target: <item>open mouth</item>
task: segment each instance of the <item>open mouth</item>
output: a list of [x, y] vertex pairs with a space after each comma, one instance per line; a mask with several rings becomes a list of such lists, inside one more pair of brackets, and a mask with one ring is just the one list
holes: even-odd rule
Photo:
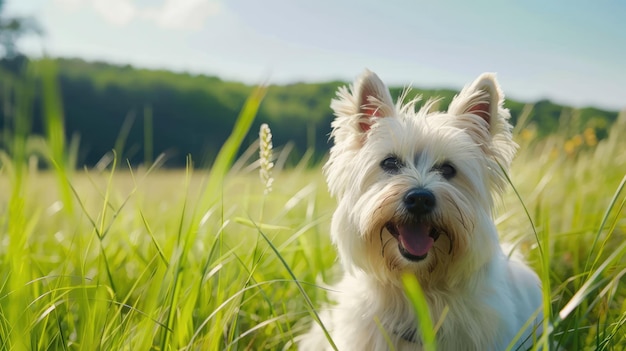
[[437, 229], [427, 222], [416, 221], [418, 222], [400, 223], [389, 222], [384, 226], [398, 242], [399, 250], [403, 257], [411, 261], [419, 261], [425, 258], [439, 236], [439, 232]]

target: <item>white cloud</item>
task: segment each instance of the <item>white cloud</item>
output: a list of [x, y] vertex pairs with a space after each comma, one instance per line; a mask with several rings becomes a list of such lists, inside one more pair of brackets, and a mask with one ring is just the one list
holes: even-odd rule
[[[93, 7], [104, 19], [113, 24], [119, 26], [124, 26], [133, 20], [137, 13], [137, 9], [131, 0], [93, 0]], [[81, 0], [72, 0], [71, 1], [77, 2]], [[67, 1], [69, 0], [62, 0]]]
[[198, 30], [202, 28], [208, 18], [220, 12], [220, 6], [219, 2], [212, 0], [165, 0], [163, 4], [159, 8], [146, 9], [142, 11], [143, 17], [155, 21], [156, 24], [164, 28], [173, 29], [194, 30]]
[[85, 1], [86, 0], [55, 0], [54, 3], [63, 9], [71, 12], [75, 11], [79, 9], [84, 5]]
[[75, 12], [83, 8], [90, 5], [93, 10], [110, 24], [121, 27], [126, 25], [137, 19], [145, 20], [154, 23], [158, 26], [166, 29], [185, 30], [199, 30], [203, 28], [208, 18], [219, 13], [221, 11], [219, 0], [160, 0], [160, 5], [155, 6], [137, 5], [135, 0], [54, 0], [55, 5], [69, 12]]
[[85, 2], [83, 1], [85, 0], [55, 0], [55, 4], [56, 3], [61, 6], [78, 6]]

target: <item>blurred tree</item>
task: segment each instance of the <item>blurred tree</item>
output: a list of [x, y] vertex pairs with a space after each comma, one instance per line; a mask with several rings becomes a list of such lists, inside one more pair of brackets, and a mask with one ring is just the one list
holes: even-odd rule
[[43, 31], [37, 20], [31, 17], [10, 17], [6, 16], [5, 11], [6, 0], [0, 0], [0, 63], [3, 68], [12, 72], [19, 72], [22, 68], [27, 60], [26, 56], [19, 52], [17, 44], [20, 38], [29, 35], [42, 35]]

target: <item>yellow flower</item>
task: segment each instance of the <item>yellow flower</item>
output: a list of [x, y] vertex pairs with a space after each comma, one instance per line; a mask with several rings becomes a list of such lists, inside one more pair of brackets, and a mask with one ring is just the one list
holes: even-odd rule
[[576, 149], [576, 143], [572, 140], [567, 140], [564, 144], [564, 146], [563, 147], [565, 152], [569, 155], [573, 155]]
[[527, 141], [532, 140], [535, 136], [535, 130], [527, 128], [526, 128], [521, 131], [521, 135], [520, 135], [522, 140]]
[[586, 128], [583, 134], [584, 136], [585, 141], [586, 145], [590, 146], [591, 147], [595, 146], [597, 143], [597, 137], [594, 129], [592, 128]]

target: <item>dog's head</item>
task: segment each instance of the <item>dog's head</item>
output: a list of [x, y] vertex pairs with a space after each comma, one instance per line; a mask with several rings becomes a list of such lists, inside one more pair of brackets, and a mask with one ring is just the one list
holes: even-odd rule
[[332, 235], [345, 267], [350, 270], [357, 268], [386, 281], [406, 270], [414, 272], [426, 283], [438, 277], [446, 280], [489, 259], [499, 242], [491, 219], [494, 196], [501, 193], [506, 183], [505, 174], [517, 147], [511, 137], [508, 111], [502, 107], [503, 96], [493, 74], [483, 74], [459, 93], [445, 112], [432, 112], [435, 101], [426, 102], [419, 111], [415, 111], [416, 100], [394, 104], [387, 87], [373, 72], [365, 71], [350, 88], [341, 87], [331, 105], [337, 118], [332, 123], [334, 144], [324, 169], [331, 193], [338, 199], [338, 207], [333, 218]]

